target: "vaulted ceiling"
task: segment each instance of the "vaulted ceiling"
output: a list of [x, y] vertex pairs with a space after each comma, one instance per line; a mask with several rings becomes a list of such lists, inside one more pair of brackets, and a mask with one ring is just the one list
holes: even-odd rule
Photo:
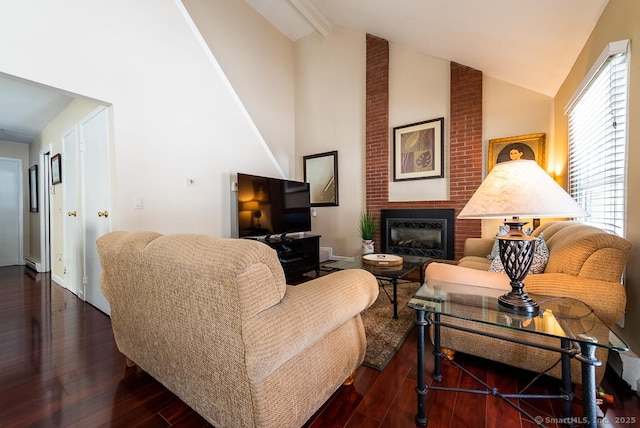
[[[294, 42], [316, 30], [328, 38], [336, 26], [372, 34], [388, 41], [432, 56], [454, 61], [482, 71], [486, 75], [554, 97], [609, 0], [244, 0]], [[29, 143], [60, 113], [73, 98], [57, 90], [14, 79], [0, 73], [0, 140]]]
[[329, 37], [334, 27], [341, 27], [369, 33], [399, 45], [436, 57], [457, 62], [479, 70], [489, 76], [550, 96], [554, 96], [568, 73], [607, 4], [609, 0], [244, 0], [292, 40], [297, 40], [314, 31], [319, 31]]

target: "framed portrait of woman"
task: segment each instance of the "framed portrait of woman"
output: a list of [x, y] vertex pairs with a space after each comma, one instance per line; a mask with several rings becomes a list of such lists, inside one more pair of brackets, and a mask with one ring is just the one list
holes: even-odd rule
[[546, 152], [545, 147], [546, 137], [545, 133], [538, 133], [494, 139], [489, 140], [488, 157], [488, 172], [498, 163], [514, 160], [535, 160], [544, 170], [546, 167]]

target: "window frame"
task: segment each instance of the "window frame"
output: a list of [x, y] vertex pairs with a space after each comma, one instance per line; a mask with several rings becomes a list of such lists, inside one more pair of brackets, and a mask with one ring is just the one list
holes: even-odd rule
[[[615, 218], [613, 229], [604, 227], [609, 231], [620, 235], [624, 237], [626, 234], [628, 217], [627, 212], [628, 174], [628, 140], [629, 128], [628, 123], [629, 101], [630, 57], [629, 52], [630, 40], [621, 40], [608, 44], [593, 65], [565, 107], [564, 111], [568, 121], [568, 149], [567, 160], [569, 193], [574, 197], [572, 186], [571, 168], [575, 161], [572, 157], [572, 142], [571, 119], [570, 115], [575, 106], [583, 97], [600, 74], [602, 68], [608, 65], [611, 58], [620, 54], [625, 54], [624, 62], [626, 66], [624, 112], [625, 116], [623, 142], [624, 156], [622, 169], [622, 202], [621, 206], [622, 218]], [[602, 167], [615, 158], [606, 154]], [[613, 136], [614, 148], [619, 146], [614, 140], [618, 138]], [[608, 191], [599, 191], [600, 195], [607, 195]], [[582, 220], [590, 224], [590, 217]], [[603, 227], [602, 223], [596, 221], [598, 227]], [[615, 207], [621, 205], [614, 202]], [[587, 206], [582, 207], [588, 211]], [[616, 197], [611, 197], [612, 201]], [[615, 167], [617, 171], [619, 167]]]

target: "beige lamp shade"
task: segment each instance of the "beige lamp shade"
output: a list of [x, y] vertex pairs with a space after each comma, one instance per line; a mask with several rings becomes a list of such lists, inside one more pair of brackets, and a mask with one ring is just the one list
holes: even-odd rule
[[515, 217], [536, 218], [564, 218], [587, 217], [589, 214], [533, 160], [517, 160], [499, 163], [492, 169], [457, 217], [470, 219]]

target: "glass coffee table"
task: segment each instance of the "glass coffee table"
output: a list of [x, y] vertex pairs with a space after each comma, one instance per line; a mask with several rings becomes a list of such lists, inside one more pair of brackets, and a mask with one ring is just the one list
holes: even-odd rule
[[363, 262], [362, 256], [355, 257], [354, 260], [345, 260], [328, 263], [323, 266], [334, 270], [356, 269], [364, 269], [372, 273], [376, 278], [386, 294], [386, 289], [384, 289], [385, 282], [392, 285], [392, 296], [387, 295], [393, 305], [393, 318], [398, 319], [398, 310], [397, 287], [401, 280], [416, 269], [420, 269], [420, 283], [424, 283], [424, 270], [421, 268], [432, 259], [428, 257], [406, 255], [402, 255], [403, 264], [395, 266], [375, 265], [368, 264]]
[[[445, 327], [556, 352], [560, 354], [562, 373], [561, 394], [546, 397], [564, 399], [562, 419], [568, 422], [577, 421], [582, 425], [595, 427], [597, 423], [595, 368], [603, 363], [595, 355], [596, 348], [600, 347], [621, 352], [628, 351], [628, 346], [620, 339], [600, 320], [589, 306], [577, 300], [570, 298], [529, 294], [540, 306], [540, 314], [534, 317], [515, 314], [499, 305], [497, 299], [505, 291], [436, 281], [427, 281], [408, 303], [408, 307], [415, 310], [418, 330], [418, 385], [416, 389], [418, 400], [416, 423], [424, 426], [428, 423], [424, 406], [428, 390], [439, 390], [460, 391], [455, 388], [427, 386], [425, 380], [425, 328], [433, 325], [434, 359], [433, 380], [442, 381], [440, 362], [444, 357], [441, 347], [441, 327]], [[581, 369], [584, 416], [577, 418], [571, 417], [571, 404], [573, 397], [570, 358], [580, 361]], [[484, 388], [476, 391], [465, 391], [497, 396], [503, 399], [538, 425], [543, 426], [539, 418], [534, 418], [508, 398], [539, 398], [539, 395], [511, 394], [501, 394], [497, 389], [480, 382]], [[482, 326], [493, 326], [510, 334], [488, 333]], [[557, 345], [553, 346], [541, 343], [540, 337], [557, 339]], [[452, 323], [453, 319], [473, 321], [463, 326]], [[610, 336], [616, 343], [610, 344]]]

